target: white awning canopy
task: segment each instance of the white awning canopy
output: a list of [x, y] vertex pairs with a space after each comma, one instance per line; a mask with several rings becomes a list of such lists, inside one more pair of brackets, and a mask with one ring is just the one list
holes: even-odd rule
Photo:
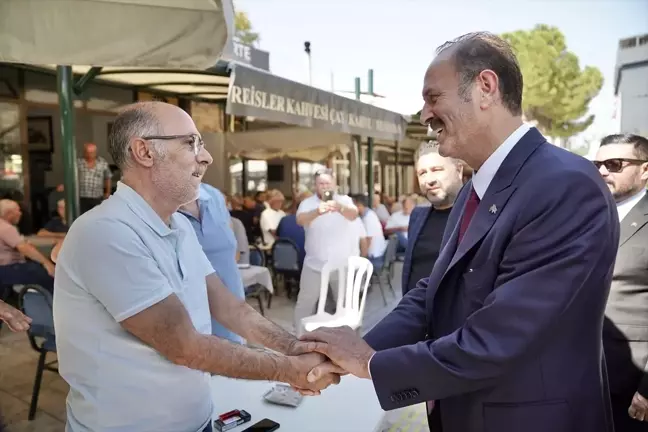
[[87, 65], [100, 66], [126, 66], [205, 69], [216, 64], [234, 28], [232, 0], [5, 0], [0, 1], [0, 61], [31, 64]]

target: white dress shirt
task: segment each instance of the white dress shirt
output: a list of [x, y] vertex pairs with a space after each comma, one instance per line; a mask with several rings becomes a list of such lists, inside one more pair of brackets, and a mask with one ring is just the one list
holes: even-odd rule
[[620, 223], [624, 219], [639, 201], [648, 193], [644, 190], [636, 194], [617, 204], [617, 209]]
[[524, 123], [519, 127], [500, 145], [474, 174], [472, 178], [473, 187], [480, 200], [483, 198], [491, 182], [495, 176], [501, 165], [514, 147], [519, 141], [531, 128], [528, 124]]

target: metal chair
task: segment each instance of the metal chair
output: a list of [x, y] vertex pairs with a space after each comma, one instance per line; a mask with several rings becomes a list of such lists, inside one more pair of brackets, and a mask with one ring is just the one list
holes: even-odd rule
[[282, 276], [287, 288], [288, 296], [290, 298], [293, 290], [288, 288], [288, 280], [292, 287], [297, 287], [296, 291], [298, 291], [299, 283], [298, 283], [301, 272], [299, 249], [293, 240], [286, 238], [278, 238], [274, 243], [272, 247], [273, 267], [274, 274]]
[[385, 306], [387, 302], [384, 290], [383, 279], [384, 277], [386, 279], [387, 283], [393, 294], [396, 298], [396, 292], [393, 286], [392, 281], [393, 267], [396, 260], [396, 253], [398, 246], [398, 239], [396, 235], [391, 235], [388, 239], [387, 246], [383, 258], [383, 265], [378, 268], [374, 268], [374, 272], [372, 275], [372, 282], [378, 282]]
[[249, 248], [250, 252], [249, 257], [249, 261], [250, 265], [266, 267], [266, 260], [264, 252], [260, 248], [255, 245], [250, 245]]
[[[245, 291], [246, 298], [253, 298], [257, 299], [261, 315], [265, 315], [263, 303], [263, 293], [267, 290], [259, 284], [255, 284], [247, 287], [244, 287]], [[259, 249], [256, 245], [250, 245], [249, 248], [250, 251], [249, 256], [249, 261], [250, 265], [256, 266], [260, 266], [265, 267], [266, 264], [264, 252]], [[268, 308], [270, 305], [270, 295], [268, 298]]]
[[36, 412], [42, 379], [43, 371], [47, 370], [58, 373], [58, 368], [52, 366], [57, 360], [46, 362], [47, 353], [56, 353], [55, 331], [54, 329], [52, 305], [53, 301], [51, 293], [38, 285], [26, 285], [19, 294], [19, 307], [24, 314], [32, 319], [31, 326], [27, 333], [29, 341], [33, 349], [40, 354], [37, 366], [29, 412], [28, 419], [33, 420]]

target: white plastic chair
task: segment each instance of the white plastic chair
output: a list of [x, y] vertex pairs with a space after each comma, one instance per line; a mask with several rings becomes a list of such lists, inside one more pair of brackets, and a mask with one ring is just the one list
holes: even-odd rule
[[[373, 271], [373, 265], [366, 258], [354, 256], [348, 259], [346, 277], [344, 278], [344, 267], [338, 268], [331, 268], [327, 262], [322, 270], [322, 273], [318, 309], [315, 315], [303, 318], [301, 322], [301, 330], [312, 331], [320, 327], [329, 327], [348, 326], [356, 330], [361, 328], [368, 288]], [[338, 296], [335, 314], [330, 314], [324, 311], [328, 294], [330, 274], [333, 271], [338, 271]]]

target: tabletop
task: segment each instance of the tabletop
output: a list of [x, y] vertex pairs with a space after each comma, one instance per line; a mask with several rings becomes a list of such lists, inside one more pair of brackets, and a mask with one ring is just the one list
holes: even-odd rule
[[380, 406], [371, 381], [351, 376], [344, 376], [339, 384], [329, 387], [320, 396], [305, 397], [297, 408], [286, 407], [269, 403], [263, 400], [264, 393], [273, 387], [274, 383], [266, 381], [253, 381], [232, 379], [214, 375], [212, 379], [212, 392], [216, 417], [220, 414], [236, 409], [242, 409], [251, 414], [252, 420], [229, 431], [234, 432], [241, 432], [262, 419], [267, 418], [280, 424], [279, 432], [380, 432], [385, 413]]
[[270, 293], [274, 294], [274, 291], [271, 273], [268, 268], [260, 266], [248, 265], [250, 266], [239, 266], [239, 271], [243, 280], [244, 287], [248, 287], [255, 284], [259, 284], [265, 287]]

